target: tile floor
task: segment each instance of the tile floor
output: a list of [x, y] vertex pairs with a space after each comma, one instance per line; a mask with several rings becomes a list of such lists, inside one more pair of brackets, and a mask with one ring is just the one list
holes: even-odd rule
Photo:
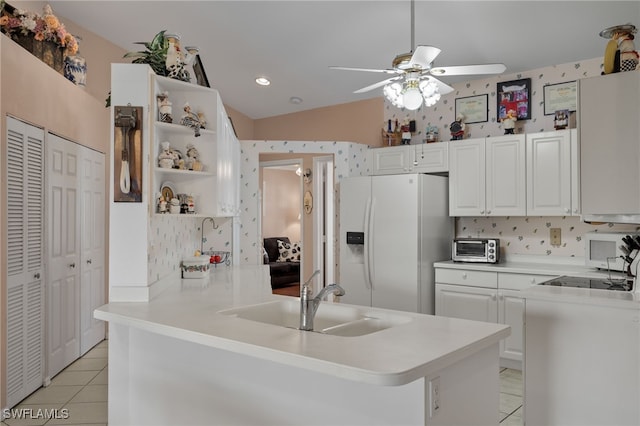
[[523, 395], [522, 372], [518, 370], [503, 368], [500, 372], [500, 397], [499, 420], [501, 426], [521, 426], [523, 423], [522, 415]]
[[15, 417], [6, 419], [0, 423], [3, 426], [44, 425], [107, 425], [107, 395], [108, 377], [107, 372], [108, 358], [108, 341], [104, 340], [93, 348], [82, 357], [55, 376], [48, 387], [39, 389], [24, 400], [13, 409], [16, 414], [21, 414], [22, 418]]
[[[56, 376], [49, 387], [39, 389], [13, 409], [25, 409], [22, 413], [32, 413], [34, 418], [23, 419], [9, 418], [0, 423], [1, 426], [43, 425], [107, 425], [107, 395], [108, 341], [106, 340], [99, 344]], [[506, 368], [500, 370], [500, 381], [501, 385], [499, 417], [500, 425], [507, 426], [522, 425], [522, 399], [523, 391], [521, 371]], [[58, 410], [59, 418], [46, 419], [36, 415], [38, 410]]]

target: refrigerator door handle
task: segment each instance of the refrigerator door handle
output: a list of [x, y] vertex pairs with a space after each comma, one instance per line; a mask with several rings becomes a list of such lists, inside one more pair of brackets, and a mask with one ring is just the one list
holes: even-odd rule
[[368, 198], [366, 204], [365, 208], [364, 227], [365, 234], [364, 251], [364, 271], [365, 285], [367, 289], [371, 289], [371, 284], [369, 272], [369, 239], [370, 237], [369, 228], [372, 198]]
[[370, 202], [370, 206], [369, 210], [367, 228], [367, 235], [366, 242], [367, 252], [365, 256], [366, 258], [366, 268], [368, 277], [369, 287], [372, 291], [374, 287], [375, 277], [374, 250], [374, 232], [373, 232], [375, 216], [375, 198], [372, 198]]

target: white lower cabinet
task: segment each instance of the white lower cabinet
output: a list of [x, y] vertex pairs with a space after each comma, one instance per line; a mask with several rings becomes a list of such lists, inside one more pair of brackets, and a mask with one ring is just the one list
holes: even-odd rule
[[520, 295], [520, 290], [540, 283], [555, 277], [551, 275], [478, 271], [466, 269], [462, 266], [456, 269], [446, 268], [436, 268], [435, 301], [435, 311], [436, 315], [479, 321], [504, 324], [511, 326], [511, 335], [500, 342], [500, 349], [501, 365], [512, 368], [521, 368], [524, 346], [524, 300]]

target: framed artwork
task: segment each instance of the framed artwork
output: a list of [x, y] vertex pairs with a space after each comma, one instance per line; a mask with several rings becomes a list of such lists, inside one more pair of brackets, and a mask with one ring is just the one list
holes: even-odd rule
[[566, 111], [573, 112], [577, 110], [577, 80], [563, 83], [549, 85], [545, 85], [543, 89], [544, 101], [544, 115], [554, 115], [558, 111]]
[[468, 124], [473, 123], [488, 122], [488, 94], [483, 95], [481, 95], [459, 98], [455, 98], [455, 116], [457, 117], [459, 113], [463, 114], [465, 118], [464, 122]]
[[193, 68], [196, 79], [198, 85], [206, 87], [210, 87], [209, 82], [204, 69], [200, 56], [196, 54], [193, 66]]
[[497, 120], [499, 121], [507, 116], [507, 112], [511, 110], [515, 112], [518, 120], [526, 120], [531, 119], [531, 78], [523, 79], [497, 83]]

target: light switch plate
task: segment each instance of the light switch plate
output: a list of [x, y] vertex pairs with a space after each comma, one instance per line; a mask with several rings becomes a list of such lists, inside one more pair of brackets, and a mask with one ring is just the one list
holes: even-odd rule
[[561, 238], [561, 228], [550, 228], [550, 244], [553, 246], [557, 247], [561, 246], [562, 243]]

